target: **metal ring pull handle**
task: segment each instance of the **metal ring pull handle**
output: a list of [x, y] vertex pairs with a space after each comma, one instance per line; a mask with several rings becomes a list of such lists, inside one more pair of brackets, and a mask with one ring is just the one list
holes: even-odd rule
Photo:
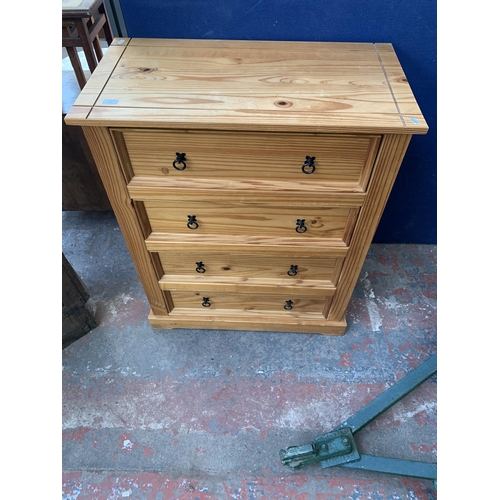
[[292, 308], [292, 304], [293, 304], [292, 300], [288, 300], [286, 301], [285, 302], [284, 309], [287, 310], [291, 310]]
[[302, 169], [303, 173], [308, 174], [312, 174], [315, 170], [315, 168], [314, 161], [316, 157], [312, 156], [306, 156], [305, 159]]
[[287, 273], [288, 276], [296, 276], [297, 274], [298, 266], [296, 265], [291, 265], [290, 268]]
[[[175, 169], [181, 171], [185, 169], [187, 165], [186, 162], [186, 153], [182, 153], [176, 152], [176, 158], [173, 162], [172, 164]], [[177, 166], [182, 164], [182, 167]]]
[[296, 226], [297, 227], [295, 229], [297, 233], [304, 233], [307, 231], [307, 227], [303, 224], [305, 224], [305, 219], [297, 219]]
[[206, 271], [204, 267], [202, 266], [204, 266], [203, 262], [199, 261], [201, 262], [196, 262], [197, 267], [196, 268], [196, 272], [201, 273], [205, 273]]
[[198, 228], [199, 226], [198, 222], [196, 220], [196, 215], [188, 215], [188, 220], [187, 227], [192, 230], [194, 230]]
[[207, 297], [203, 297], [203, 299], [202, 306], [205, 307], [210, 307], [211, 305], [210, 301], [209, 303], [209, 298]]

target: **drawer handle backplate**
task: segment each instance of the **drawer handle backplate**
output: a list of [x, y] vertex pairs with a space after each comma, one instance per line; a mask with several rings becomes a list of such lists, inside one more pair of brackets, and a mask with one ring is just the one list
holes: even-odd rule
[[285, 302], [284, 309], [287, 310], [291, 310], [292, 308], [292, 304], [293, 304], [292, 300], [288, 300], [286, 301]]
[[194, 230], [198, 228], [199, 226], [198, 222], [196, 220], [196, 215], [188, 215], [188, 220], [187, 227], [192, 230]]
[[290, 276], [296, 276], [297, 274], [298, 266], [296, 265], [291, 265], [290, 268], [287, 273]]
[[203, 297], [203, 299], [202, 306], [205, 307], [210, 307], [211, 305], [210, 301], [209, 303], [209, 298], [207, 297]]
[[204, 267], [202, 266], [204, 266], [203, 262], [196, 262], [197, 267], [196, 268], [196, 272], [201, 273], [205, 273], [206, 271]]
[[307, 231], [307, 227], [303, 224], [305, 224], [305, 219], [297, 219], [296, 226], [297, 227], [295, 229], [297, 233], [304, 233]]
[[[177, 170], [181, 171], [185, 169], [187, 165], [186, 164], [186, 153], [182, 153], [176, 152], [176, 160], [173, 161], [173, 167]], [[177, 166], [182, 164], [182, 167]]]
[[314, 161], [316, 157], [312, 156], [306, 156], [305, 159], [302, 169], [303, 173], [308, 174], [312, 174], [315, 170], [315, 168]]

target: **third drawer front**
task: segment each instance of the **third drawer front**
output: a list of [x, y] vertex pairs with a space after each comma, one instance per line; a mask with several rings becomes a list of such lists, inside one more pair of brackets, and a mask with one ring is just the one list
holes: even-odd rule
[[145, 201], [144, 204], [152, 231], [160, 233], [169, 233], [230, 235], [268, 236], [302, 238], [328, 238], [348, 246], [360, 207], [331, 207], [300, 205], [289, 206], [263, 205], [243, 205], [220, 202], [203, 202]]
[[174, 307], [172, 311], [177, 312], [176, 308], [197, 310], [204, 312], [230, 310], [242, 312], [266, 312], [287, 314], [302, 313], [324, 314], [329, 301], [329, 297], [315, 297], [305, 296], [303, 297], [292, 294], [275, 295], [246, 293], [223, 293], [204, 291], [172, 291], [171, 295]]
[[158, 252], [164, 273], [166, 277], [182, 275], [205, 278], [216, 276], [222, 276], [240, 278], [269, 278], [290, 280], [293, 278], [305, 280], [329, 280], [335, 286], [344, 259], [344, 255], [319, 257], [311, 257], [280, 255], [251, 255], [227, 252], [216, 253], [204, 251], [192, 252], [178, 252], [170, 250]]

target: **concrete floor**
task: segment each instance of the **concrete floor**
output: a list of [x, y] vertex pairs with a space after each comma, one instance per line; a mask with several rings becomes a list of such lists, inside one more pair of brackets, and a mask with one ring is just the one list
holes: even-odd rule
[[[343, 338], [308, 334], [190, 330], [153, 330], [147, 321], [149, 307], [114, 216], [108, 212], [65, 212], [62, 217], [63, 251], [92, 295], [88, 303], [99, 326], [62, 351], [62, 393], [63, 399], [62, 478], [63, 500], [112, 499], [182, 500], [232, 499], [365, 500], [434, 499], [438, 497], [431, 481], [334, 467], [324, 470], [316, 464], [294, 472], [280, 465], [279, 450], [292, 445], [306, 444], [316, 436], [329, 431], [436, 352], [436, 246], [424, 245], [372, 245], [346, 315], [349, 326]], [[359, 450], [364, 453], [412, 460], [436, 462], [436, 398], [437, 376], [433, 376], [355, 436]]]

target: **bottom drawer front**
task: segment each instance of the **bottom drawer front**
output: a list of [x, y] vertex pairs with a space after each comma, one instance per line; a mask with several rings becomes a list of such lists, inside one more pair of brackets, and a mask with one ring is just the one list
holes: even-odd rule
[[202, 292], [186, 292], [172, 291], [171, 294], [175, 312], [177, 308], [186, 308], [198, 310], [205, 312], [226, 310], [283, 313], [309, 313], [322, 314], [328, 299], [327, 297], [297, 297], [292, 294], [288, 295], [239, 294]]

